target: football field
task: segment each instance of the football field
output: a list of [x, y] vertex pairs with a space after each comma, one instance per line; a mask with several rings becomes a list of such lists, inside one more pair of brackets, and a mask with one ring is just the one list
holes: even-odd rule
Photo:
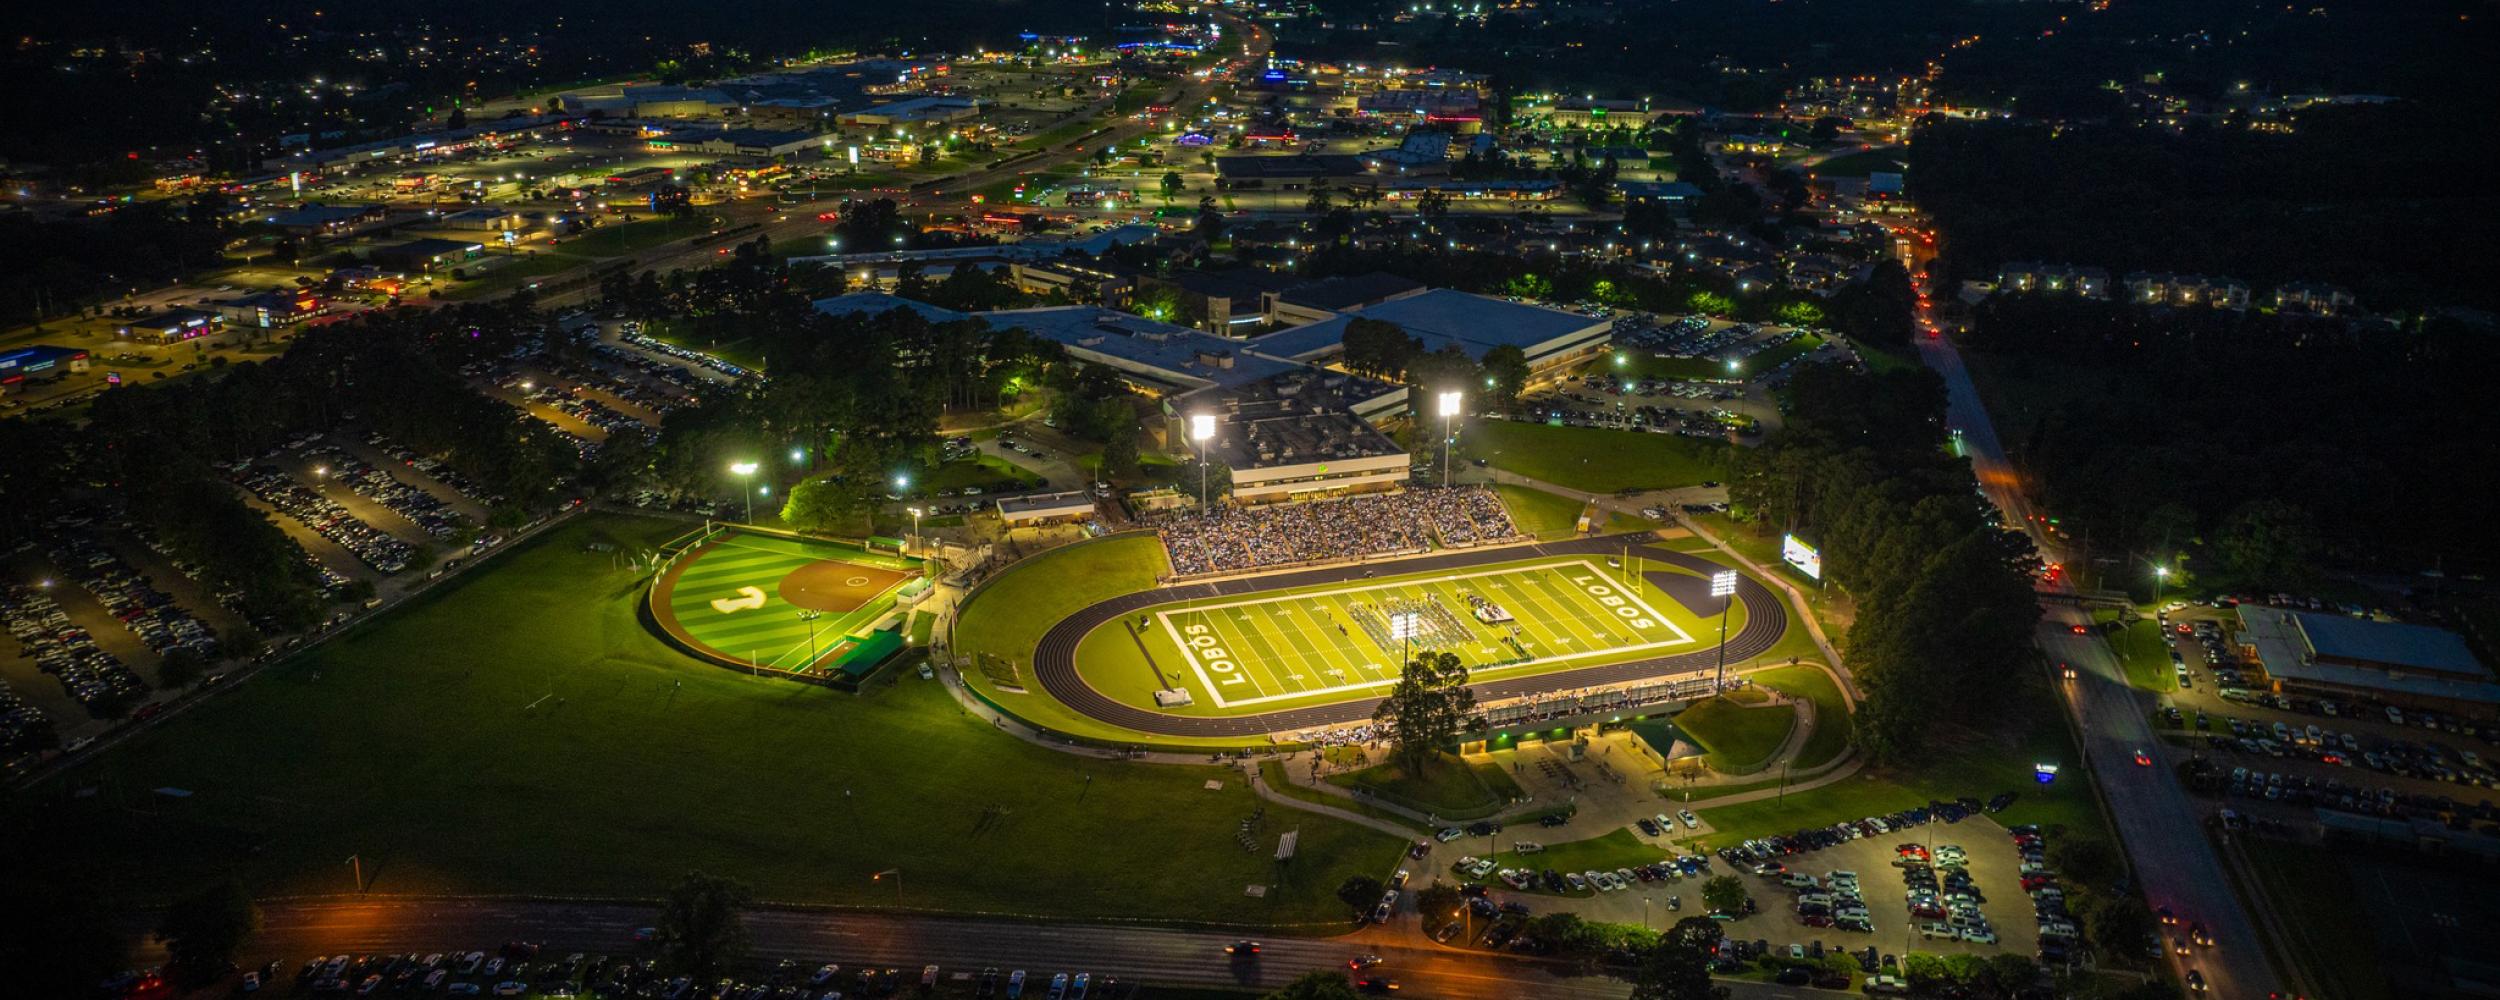
[[[1352, 582], [1303, 590], [1190, 602], [1150, 609], [1127, 623], [1168, 683], [1185, 682], [1219, 709], [1238, 709], [1284, 701], [1375, 695], [1395, 681], [1409, 650], [1452, 652], [1479, 679], [1674, 651], [1695, 645], [1693, 617], [1613, 560], [1573, 556], [1410, 578]], [[1180, 675], [1163, 672], [1167, 657]]]

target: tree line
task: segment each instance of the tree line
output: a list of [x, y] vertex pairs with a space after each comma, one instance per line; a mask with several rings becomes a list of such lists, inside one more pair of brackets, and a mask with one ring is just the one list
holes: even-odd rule
[[2413, 572], [2444, 563], [2451, 569], [2491, 566], [2500, 550], [2481, 513], [2493, 481], [2495, 416], [2479, 397], [2490, 373], [2500, 370], [2500, 340], [2443, 318], [2382, 325], [2251, 311], [2160, 309], [2063, 297], [1999, 294], [1975, 308], [1966, 340], [1998, 395], [2016, 405], [1998, 407], [2001, 433], [2018, 464], [2037, 479], [2044, 504], [2091, 566], [2115, 559], [2091, 584], [2146, 589], [2156, 564], [2218, 588], [2302, 587], [2330, 568]]
[[232, 595], [248, 619], [265, 628], [293, 631], [317, 621], [328, 596], [304, 551], [230, 486], [223, 465], [255, 458], [299, 434], [327, 432], [355, 420], [421, 452], [438, 455], [459, 475], [487, 491], [494, 523], [513, 525], [547, 507], [558, 487], [579, 471], [575, 449], [551, 428], [470, 388], [456, 366], [509, 351], [539, 328], [536, 314], [524, 303], [371, 313], [347, 322], [304, 330], [287, 353], [269, 361], [234, 364], [191, 380], [116, 389], [95, 399], [83, 427], [59, 419], [10, 421], [0, 433], [0, 466], [7, 466], [13, 510], [5, 524], [12, 537], [22, 537], [84, 490], [106, 491], [198, 573], [210, 591]]
[[1739, 518], [1760, 531], [1794, 533], [1820, 549], [1825, 582], [1855, 598], [1857, 615], [1847, 634], [1847, 664], [1865, 695], [1856, 723], [1859, 746], [1878, 759], [1921, 749], [1938, 725], [1982, 719], [2034, 660], [2029, 636], [2040, 614], [2030, 581], [2037, 561], [2026, 536], [1997, 525], [1966, 462], [1947, 451], [1942, 380], [1922, 370], [1856, 376], [1832, 365], [1811, 365], [1793, 378], [1787, 422], [1758, 449], [1738, 453], [1729, 493]]

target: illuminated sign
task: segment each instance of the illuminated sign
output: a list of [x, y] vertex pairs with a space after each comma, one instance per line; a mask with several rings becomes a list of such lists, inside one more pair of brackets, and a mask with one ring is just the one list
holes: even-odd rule
[[1783, 560], [1812, 579], [1820, 581], [1822, 574], [1822, 565], [1819, 551], [1791, 534], [1783, 536], [1782, 549]]

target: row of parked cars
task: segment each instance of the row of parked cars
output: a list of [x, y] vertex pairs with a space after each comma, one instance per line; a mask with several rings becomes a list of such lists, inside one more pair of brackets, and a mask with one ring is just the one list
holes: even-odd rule
[[636, 348], [684, 361], [716, 371], [735, 379], [761, 378], [760, 374], [712, 355], [666, 343], [643, 334], [639, 323], [628, 322], [620, 329], [619, 340]]
[[48, 553], [52, 564], [70, 576], [113, 616], [160, 656], [181, 648], [213, 660], [219, 646], [212, 627], [187, 611], [169, 594], [154, 587], [148, 578], [111, 550], [88, 536], [74, 535], [63, 539]]
[[1935, 822], [1956, 823], [1970, 816], [2001, 811], [2015, 801], [2015, 793], [2002, 793], [1985, 802], [1967, 796], [1950, 802], [1938, 800], [1929, 804], [1884, 815], [1797, 830], [1791, 833], [1752, 839], [1719, 849], [1718, 855], [1737, 869], [1758, 874], [1774, 874], [1784, 870], [1780, 857], [1817, 850], [1868, 837], [1877, 837], [1899, 830]]
[[301, 522], [317, 534], [355, 555], [358, 559], [379, 573], [390, 574], [405, 570], [414, 554], [413, 547], [351, 515], [344, 507], [300, 483], [275, 465], [236, 463], [242, 467], [232, 470], [235, 482], [282, 513]]
[[25, 656], [34, 659], [39, 670], [55, 676], [74, 699], [94, 713], [107, 714], [144, 696], [149, 687], [123, 660], [98, 646], [88, 630], [75, 624], [43, 586], [0, 586], [0, 616]]
[[443, 541], [469, 525], [449, 503], [432, 493], [399, 480], [387, 471], [372, 465], [344, 449], [331, 446], [309, 450], [304, 457], [320, 468], [328, 481], [338, 483], [360, 496], [399, 515], [417, 526], [432, 538]]

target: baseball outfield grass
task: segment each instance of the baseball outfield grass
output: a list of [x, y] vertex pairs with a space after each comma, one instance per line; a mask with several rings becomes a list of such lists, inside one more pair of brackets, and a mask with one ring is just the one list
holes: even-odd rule
[[[1320, 817], [1271, 809], [1248, 851], [1234, 831], [1259, 805], [1233, 768], [1128, 764], [1057, 752], [1010, 739], [960, 710], [938, 685], [907, 674], [858, 696], [706, 666], [662, 644], [636, 616], [643, 578], [590, 545], [650, 548], [685, 529], [674, 521], [594, 514], [502, 553], [458, 581], [339, 640], [254, 676], [235, 689], [0, 807], [20, 852], [126, 903], [156, 902], [230, 875], [258, 894], [338, 893], [350, 889], [346, 857], [359, 857], [372, 892], [654, 897], [690, 867], [742, 878], [767, 900], [894, 906], [893, 888], [869, 876], [896, 867], [908, 873], [905, 906], [955, 911], [1342, 926], [1334, 889], [1348, 874], [1383, 871], [1403, 846], [1395, 838]], [[1279, 887], [1254, 900], [1245, 886], [1276, 883], [1275, 836], [1298, 826], [1300, 859]]]

